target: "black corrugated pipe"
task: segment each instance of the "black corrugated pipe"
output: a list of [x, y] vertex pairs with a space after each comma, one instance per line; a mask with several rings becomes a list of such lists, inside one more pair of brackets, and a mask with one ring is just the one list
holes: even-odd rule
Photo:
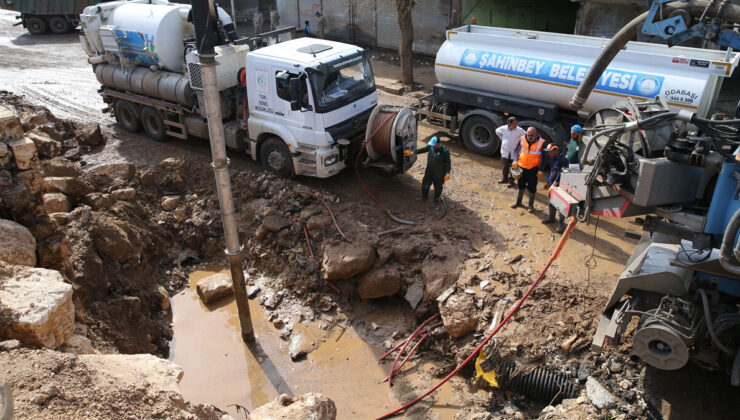
[[200, 56], [213, 56], [215, 53], [214, 48], [216, 41], [216, 34], [212, 29], [216, 20], [215, 9], [212, 0], [192, 0], [192, 8], [193, 22], [196, 35], [196, 47]]
[[740, 276], [740, 267], [730, 262], [731, 252], [735, 238], [740, 228], [740, 208], [733, 215], [725, 231], [720, 249], [719, 262], [722, 268], [734, 275]]

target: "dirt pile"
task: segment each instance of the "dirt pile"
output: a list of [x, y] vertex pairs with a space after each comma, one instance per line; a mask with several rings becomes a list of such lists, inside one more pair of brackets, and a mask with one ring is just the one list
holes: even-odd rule
[[182, 372], [177, 366], [165, 360], [149, 355], [86, 355], [78, 356], [47, 350], [18, 349], [13, 351], [0, 351], [0, 363], [3, 367], [2, 378], [12, 389], [16, 416], [22, 418], [119, 418], [123, 415], [128, 418], [221, 419], [223, 414], [215, 407], [205, 404], [192, 404], [183, 400], [176, 384]]

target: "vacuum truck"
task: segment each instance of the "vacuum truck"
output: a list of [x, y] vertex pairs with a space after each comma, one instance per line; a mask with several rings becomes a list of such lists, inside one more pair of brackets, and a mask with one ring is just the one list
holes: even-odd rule
[[438, 82], [430, 94], [422, 98], [417, 106], [417, 118], [422, 122], [438, 127], [452, 135], [458, 134], [467, 148], [476, 154], [491, 155], [499, 151], [500, 141], [494, 129], [503, 124], [508, 115], [516, 116], [523, 127], [534, 126], [547, 141], [564, 142], [568, 139], [570, 125], [583, 121], [588, 114], [602, 108], [610, 107], [617, 100], [629, 98], [640, 101], [651, 100], [659, 96], [674, 110], [687, 109], [704, 118], [712, 111], [723, 79], [730, 76], [740, 56], [720, 51], [632, 42], [619, 52], [598, 81], [593, 93], [579, 113], [572, 111], [568, 101], [609, 39], [513, 29], [470, 25], [447, 31], [446, 39], [436, 55], [435, 70]]
[[[340, 172], [358, 153], [371, 129], [377, 134], [369, 145], [366, 164], [394, 173], [403, 173], [415, 163], [415, 156], [404, 156], [404, 149], [414, 150], [416, 142], [416, 118], [411, 110], [378, 105], [376, 87], [367, 51], [352, 45], [310, 38], [301, 38], [276, 43], [237, 38], [227, 15], [219, 10], [213, 30], [218, 33], [219, 45], [215, 47], [217, 80], [226, 147], [248, 153], [268, 170], [283, 176], [304, 175], [325, 178]], [[167, 138], [209, 137], [204, 94], [190, 5], [170, 3], [165, 0], [130, 0], [106, 3], [86, 8], [80, 18], [82, 30], [81, 42], [101, 86], [100, 93], [108, 107], [103, 111], [112, 113], [123, 128], [134, 133], [142, 128], [152, 140], [161, 141]]]

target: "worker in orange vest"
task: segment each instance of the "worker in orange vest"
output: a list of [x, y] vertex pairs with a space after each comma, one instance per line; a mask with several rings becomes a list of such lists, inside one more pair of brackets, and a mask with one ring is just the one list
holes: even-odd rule
[[521, 168], [522, 172], [518, 180], [518, 193], [516, 202], [510, 207], [515, 208], [521, 207], [525, 188], [528, 192], [529, 196], [529, 202], [528, 209], [530, 213], [535, 212], [534, 203], [537, 184], [538, 179], [542, 178], [543, 174], [540, 170], [540, 166], [542, 161], [542, 154], [545, 144], [545, 140], [539, 135], [534, 127], [529, 127], [524, 135], [519, 139], [519, 143], [514, 152], [514, 163], [512, 163], [512, 169], [516, 170]]

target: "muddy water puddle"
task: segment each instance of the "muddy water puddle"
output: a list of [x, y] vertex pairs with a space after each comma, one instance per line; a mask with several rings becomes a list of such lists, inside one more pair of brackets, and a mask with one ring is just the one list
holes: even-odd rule
[[[280, 332], [272, 326], [256, 299], [251, 299], [249, 303], [257, 345], [247, 345], [242, 342], [235, 302], [231, 297], [207, 306], [202, 303], [195, 292], [195, 286], [200, 279], [219, 272], [229, 275], [228, 268], [206, 267], [191, 273], [189, 287], [172, 298], [174, 338], [171, 343], [170, 360], [181, 366], [185, 373], [179, 385], [184, 398], [193, 402], [209, 403], [227, 411], [236, 418], [245, 418], [237, 412], [238, 405], [251, 410], [272, 400], [280, 394], [298, 395], [309, 392], [319, 392], [332, 399], [338, 408], [337, 419], [357, 419], [374, 418], [398, 406], [399, 402], [392, 398], [386, 384], [380, 382], [387, 376], [389, 365], [379, 365], [377, 360], [386, 350], [370, 344], [361, 338], [361, 332], [352, 327], [327, 331], [320, 329], [317, 324], [304, 322], [296, 325], [294, 334], [302, 334], [310, 340], [324, 341], [304, 359], [298, 362], [291, 361], [288, 348], [290, 343], [279, 338]], [[435, 408], [424, 418], [453, 419], [457, 410], [450, 407], [448, 400], [454, 400], [451, 388], [446, 385], [439, 390]], [[390, 329], [398, 325], [398, 315], [384, 308], [367, 313], [362, 319]]]

